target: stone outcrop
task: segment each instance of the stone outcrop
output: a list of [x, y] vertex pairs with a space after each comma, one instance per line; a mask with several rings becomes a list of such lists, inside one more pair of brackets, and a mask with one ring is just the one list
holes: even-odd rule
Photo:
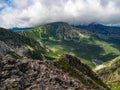
[[[1, 59], [0, 62], [0, 90], [89, 90], [93, 89], [98, 90], [109, 90], [104, 84], [96, 83], [95, 82], [90, 84], [89, 85], [85, 84], [83, 80], [88, 80], [89, 82], [88, 78], [90, 78], [88, 74], [93, 73], [88, 66], [83, 64], [75, 57], [70, 56], [68, 55], [64, 57], [64, 56], [62, 56], [63, 58], [60, 59], [65, 60], [67, 66], [74, 68], [74, 70], [76, 70], [79, 76], [79, 78], [74, 76], [71, 72], [66, 70], [63, 65], [59, 63], [63, 62], [61, 60], [59, 61], [53, 60], [55, 61], [42, 61], [29, 59], [25, 57], [17, 60], [12, 57], [13, 56], [8, 55]], [[90, 74], [94, 77], [96, 75], [94, 74]], [[81, 71], [81, 70], [87, 70], [82, 72]], [[96, 79], [96, 78], [97, 77], [93, 78]], [[61, 67], [63, 66], [63, 68]], [[88, 67], [88, 71], [87, 69]], [[100, 82], [102, 82], [101, 80]], [[65, 58], [67, 59], [64, 59]]]

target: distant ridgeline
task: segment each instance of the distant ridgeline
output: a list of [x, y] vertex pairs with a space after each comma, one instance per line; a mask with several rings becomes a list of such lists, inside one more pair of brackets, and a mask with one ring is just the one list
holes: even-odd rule
[[29, 30], [33, 28], [21, 28], [15, 27], [13, 28], [9, 28], [9, 30], [17, 31], [18, 30]]
[[118, 38], [120, 39], [120, 27], [118, 26], [105, 26], [101, 24], [97, 24], [91, 23], [93, 24], [85, 25], [80, 25], [76, 26], [77, 28], [84, 29], [90, 31], [94, 33], [105, 35], [108, 37], [119, 39]]

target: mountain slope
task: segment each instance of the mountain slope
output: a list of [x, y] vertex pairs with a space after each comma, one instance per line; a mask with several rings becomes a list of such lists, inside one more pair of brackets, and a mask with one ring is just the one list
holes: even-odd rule
[[81, 61], [77, 58], [69, 55], [63, 55], [59, 61], [44, 61], [34, 60], [26, 58], [17, 59], [17, 60], [9, 55], [8, 55], [1, 59], [0, 62], [0, 66], [1, 64], [0, 71], [0, 89], [3, 90], [43, 90], [47, 90], [45, 89], [52, 90], [110, 90], [99, 78], [88, 66], [80, 62]]
[[[116, 57], [116, 56], [120, 55], [120, 51], [118, 47], [117, 47], [112, 43], [106, 41], [99, 38], [98, 37], [99, 35], [94, 33], [87, 30], [83, 30], [72, 26], [67, 24], [68, 23], [60, 22], [54, 22], [56, 23], [51, 23], [37, 27], [34, 28], [26, 31], [22, 30], [21, 31], [17, 31], [18, 33], [27, 37], [32, 38], [38, 41], [40, 41], [46, 44], [49, 49], [55, 53], [50, 54], [55, 57], [53, 58], [58, 58], [61, 54], [66, 53], [67, 53], [80, 57], [83, 61], [92, 66], [94, 66], [94, 64], [90, 62], [92, 62], [97, 59], [98, 60], [103, 61], [109, 60]], [[97, 64], [96, 62], [95, 64]]]
[[120, 90], [120, 56], [116, 58], [108, 62], [107, 62], [100, 66], [98, 66], [103, 68], [99, 68], [97, 71], [97, 72], [99, 75], [99, 77], [100, 75], [103, 81], [104, 79], [104, 83], [105, 82], [114, 90]]
[[47, 52], [47, 48], [41, 43], [39, 43], [33, 39], [30, 39], [26, 37], [19, 35], [19, 34], [9, 30], [3, 29], [5, 28], [0, 28], [0, 57], [5, 56], [3, 55], [9, 54], [14, 55], [16, 57], [20, 57], [25, 56], [30, 57], [36, 59], [44, 59], [46, 54], [45, 53]]
[[119, 48], [120, 44], [120, 27], [105, 26], [101, 24], [93, 24], [95, 23], [87, 25], [80, 25], [75, 27], [85, 30], [84, 29], [93, 33], [98, 34], [98, 36], [97, 37], [102, 40], [105, 41], [106, 41], [113, 44], [115, 48], [116, 46], [120, 51], [120, 46]]
[[112, 27], [108, 26], [105, 26], [101, 24], [96, 24], [93, 23], [88, 25], [83, 25], [75, 26], [81, 29], [89, 30], [90, 31], [94, 33], [98, 33], [99, 34], [104, 35], [110, 38], [114, 38], [118, 39], [119, 38], [120, 40], [120, 27], [114, 27], [110, 26]]

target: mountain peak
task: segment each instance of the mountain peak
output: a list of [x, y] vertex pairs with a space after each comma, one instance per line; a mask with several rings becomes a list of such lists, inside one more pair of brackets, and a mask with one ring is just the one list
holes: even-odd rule
[[47, 25], [68, 25], [68, 23], [64, 22], [54, 22], [46, 24]]
[[105, 25], [98, 23], [95, 22], [88, 24], [88, 26], [103, 26]]

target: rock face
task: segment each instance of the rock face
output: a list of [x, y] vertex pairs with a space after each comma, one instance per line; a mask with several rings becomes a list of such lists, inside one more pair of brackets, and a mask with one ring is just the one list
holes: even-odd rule
[[2, 57], [8, 49], [9, 51], [10, 49], [8, 45], [7, 45], [2, 41], [0, 41], [0, 58], [2, 58]]
[[[44, 59], [45, 57], [45, 52], [47, 52], [47, 48], [43, 45], [32, 39], [22, 36], [15, 32], [9, 30], [3, 29], [5, 28], [0, 28], [0, 57], [1, 57], [7, 54], [13, 54], [14, 52], [14, 56], [22, 56], [20, 57], [25, 56], [35, 59], [33, 58], [38, 59]], [[37, 55], [38, 53], [39, 55], [39, 56]]]
[[[81, 63], [80, 60], [75, 57], [68, 55], [63, 55], [60, 61], [41, 61], [29, 59], [27, 58], [15, 59], [9, 55], [7, 55], [1, 60], [0, 61], [0, 90], [94, 90], [109, 90], [109, 89], [98, 77], [95, 73], [93, 73], [91, 69], [86, 65]], [[64, 65], [65, 63], [66, 65], [66, 66]], [[94, 78], [91, 78], [92, 77]], [[97, 81], [98, 80], [100, 81]]]

